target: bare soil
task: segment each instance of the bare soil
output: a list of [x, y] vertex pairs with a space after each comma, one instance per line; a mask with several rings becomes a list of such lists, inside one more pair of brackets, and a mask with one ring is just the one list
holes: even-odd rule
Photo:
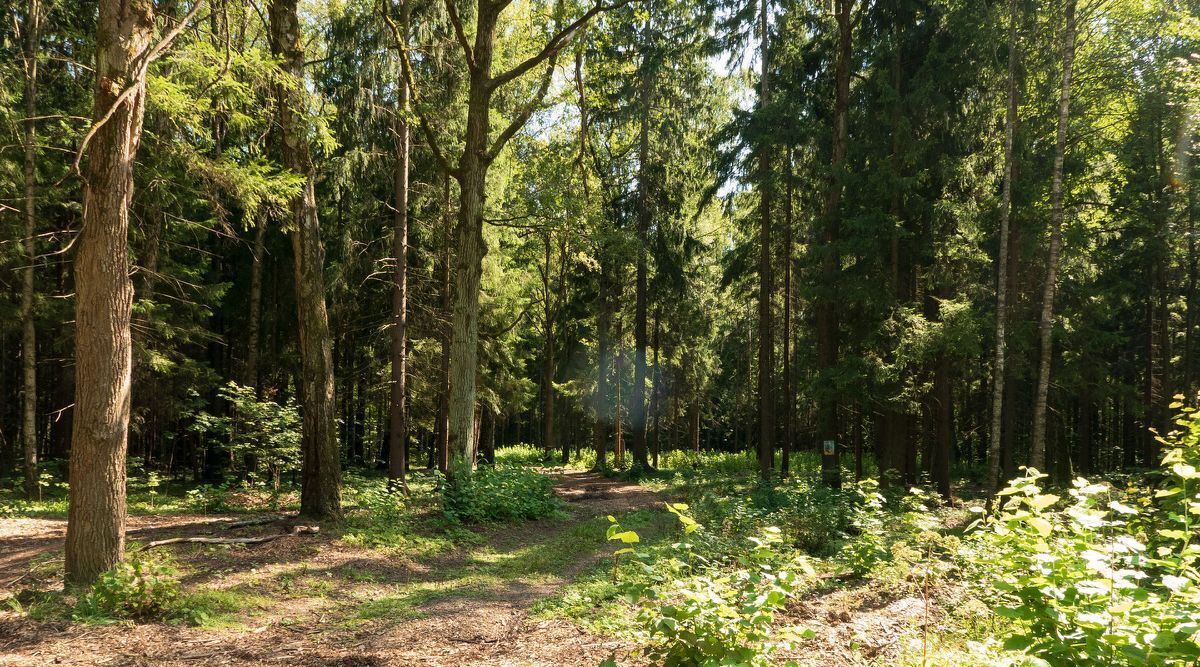
[[[244, 623], [224, 630], [165, 623], [91, 625], [58, 621], [36, 621], [17, 611], [0, 611], [0, 666], [65, 665], [324, 665], [328, 666], [595, 665], [610, 655], [626, 655], [631, 647], [613, 639], [593, 636], [568, 620], [531, 620], [530, 608], [595, 563], [602, 554], [588, 544], [567, 567], [455, 593], [455, 582], [439, 579], [439, 570], [471, 564], [466, 553], [451, 553], [439, 562], [419, 562], [390, 551], [359, 548], [344, 543], [335, 532], [289, 537], [254, 546], [225, 550], [188, 544], [167, 546], [194, 574], [184, 583], [191, 587], [261, 592], [266, 601]], [[500, 559], [527, 553], [587, 519], [652, 506], [659, 498], [643, 487], [590, 473], [569, 472], [560, 476], [555, 489], [570, 507], [570, 518], [538, 521], [486, 532], [482, 549]], [[34, 565], [61, 557], [65, 520], [11, 519], [0, 523], [0, 599], [16, 593], [40, 576]], [[234, 516], [131, 517], [129, 538], [144, 541], [178, 536], [211, 534]], [[376, 599], [386, 601], [389, 592], [413, 583], [430, 587], [435, 593], [396, 613], [367, 618], [348, 616], [347, 610]], [[267, 534], [280, 529], [277, 525], [238, 529], [237, 535]]]

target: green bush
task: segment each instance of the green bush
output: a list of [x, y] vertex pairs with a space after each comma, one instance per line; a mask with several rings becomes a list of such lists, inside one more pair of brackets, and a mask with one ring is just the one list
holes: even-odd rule
[[528, 468], [514, 467], [481, 468], [473, 472], [459, 465], [452, 473], [452, 480], [444, 479], [439, 482], [443, 511], [450, 520], [462, 523], [504, 522], [537, 519], [561, 513], [561, 503], [553, 492], [553, 483], [547, 476]]
[[176, 606], [180, 598], [180, 585], [177, 570], [166, 561], [139, 554], [134, 555], [101, 574], [91, 589], [80, 598], [76, 611], [76, 616], [87, 618], [99, 617], [140, 621], [175, 616]]
[[[693, 541], [701, 536], [705, 529], [689, 515], [687, 504], [667, 504], [667, 508], [680, 520], [684, 539], [670, 546], [671, 556], [666, 563], [646, 563], [644, 567], [651, 584], [635, 583], [627, 584], [627, 596], [640, 604], [637, 635], [644, 647], [640, 651], [652, 664], [674, 666], [727, 665], [764, 666], [770, 664], [771, 654], [812, 633], [794, 628], [773, 628], [775, 616], [799, 590], [802, 574], [813, 573], [804, 558], [788, 554], [780, 529], [768, 526], [742, 546], [740, 557], [732, 564], [714, 565], [695, 556]], [[627, 545], [613, 554], [632, 553], [639, 540], [634, 531], [622, 531], [614, 521], [609, 529], [609, 538]]]
[[1187, 410], [1178, 422], [1182, 429], [1160, 440], [1165, 446], [1166, 480], [1151, 498], [1150, 489], [1122, 488], [1075, 479], [1067, 499], [1042, 491], [1043, 474], [1030, 468], [1000, 493], [1007, 501], [987, 522], [983, 537], [993, 573], [991, 584], [1000, 594], [993, 611], [1014, 621], [1017, 629], [1005, 644], [1054, 665], [1193, 665], [1200, 661], [1200, 545], [1195, 544], [1200, 509], [1200, 414]]

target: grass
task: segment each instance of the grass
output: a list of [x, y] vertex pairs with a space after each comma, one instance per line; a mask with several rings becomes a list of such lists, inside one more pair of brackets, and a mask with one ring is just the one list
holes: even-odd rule
[[[409, 497], [388, 493], [380, 475], [349, 471], [344, 494], [347, 521], [313, 541], [290, 544], [279, 560], [260, 561], [261, 551], [252, 548], [182, 547], [174, 549], [185, 585], [176, 604], [185, 611], [170, 622], [188, 622], [203, 630], [243, 629], [273, 622], [306, 627], [317, 621], [330, 632], [353, 631], [362, 625], [395, 625], [430, 614], [455, 612], [454, 602], [500, 600], [527, 607], [536, 619], [566, 619], [600, 635], [628, 637], [638, 611], [625, 600], [625, 583], [649, 583], [669, 563], [680, 535], [676, 519], [660, 508], [643, 509], [618, 516], [622, 529], [638, 532], [637, 557], [622, 556], [614, 583], [612, 552], [620, 546], [606, 540], [607, 519], [603, 515], [574, 521], [561, 514], [540, 521], [463, 525], [443, 514], [437, 476], [417, 472], [409, 477]], [[763, 525], [779, 524], [792, 551], [809, 554], [817, 573], [804, 589], [815, 600], [838, 594], [855, 613], [914, 591], [908, 567], [878, 567], [859, 580], [844, 580], [843, 546], [853, 543], [844, 511], [817, 482], [818, 454], [806, 451], [792, 455], [792, 478], [769, 488], [758, 483], [752, 454], [671, 452], [663, 455], [659, 472], [641, 476], [640, 483], [675, 501], [686, 502], [706, 528], [704, 550], [713, 561], [732, 568], [749, 535]], [[200, 502], [186, 487], [164, 483], [152, 493], [137, 480], [131, 483], [131, 514], [183, 514], [203, 511], [260, 512], [272, 508], [268, 495], [228, 490]], [[929, 664], [980, 664], [971, 657], [992, 650], [976, 641], [988, 634], [967, 602], [946, 611], [945, 637], [935, 636], [937, 649]], [[32, 619], [62, 619], [85, 623], [112, 623], [113, 619], [78, 614], [73, 597], [46, 591], [25, 591], [7, 604]], [[58, 488], [36, 504], [0, 494], [0, 515], [65, 517], [66, 500]], [[537, 447], [519, 446], [497, 451], [497, 468], [558, 467], [557, 452], [548, 457]], [[61, 553], [35, 557], [31, 567], [35, 579], [52, 580], [62, 571]], [[920, 657], [906, 644], [894, 664], [919, 664]], [[591, 456], [573, 457], [569, 469], [590, 469]], [[331, 565], [313, 558], [332, 549], [342, 558]], [[902, 641], [919, 638], [920, 628], [902, 628]], [[844, 459], [844, 476], [852, 480], [851, 459]]]

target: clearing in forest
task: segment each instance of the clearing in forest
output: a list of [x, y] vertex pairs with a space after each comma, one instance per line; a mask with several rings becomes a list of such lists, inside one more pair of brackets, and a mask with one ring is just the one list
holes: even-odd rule
[[[510, 525], [493, 526], [455, 536], [460, 543], [447, 551], [435, 543], [416, 540], [400, 548], [371, 548], [337, 531], [279, 539], [265, 544], [233, 547], [193, 544], [169, 545], [185, 574], [185, 587], [200, 591], [215, 613], [194, 628], [182, 623], [94, 625], [49, 617], [38, 620], [11, 610], [0, 613], [0, 664], [9, 665], [592, 665], [631, 648], [617, 640], [593, 636], [568, 620], [530, 618], [531, 607], [604, 557], [606, 516], [652, 508], [657, 495], [638, 485], [575, 470], [559, 475], [555, 489], [568, 509], [563, 517]], [[60, 560], [64, 520], [7, 519], [0, 530], [0, 597], [15, 593], [25, 606], [37, 603], [30, 584], [61, 585], [39, 578]], [[227, 531], [218, 528], [234, 516], [188, 516], [132, 517], [129, 539], [145, 541], [185, 535], [263, 535], [279, 531], [278, 526], [262, 525]]]

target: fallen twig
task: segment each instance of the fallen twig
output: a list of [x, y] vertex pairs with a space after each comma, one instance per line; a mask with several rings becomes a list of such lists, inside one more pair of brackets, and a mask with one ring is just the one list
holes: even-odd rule
[[284, 519], [286, 517], [279, 515], [270, 515], [272, 516], [259, 517], [231, 522], [222, 526], [223, 529], [227, 530], [246, 527], [262, 525], [273, 523]]
[[315, 534], [319, 532], [319, 526], [294, 526], [290, 532], [256, 537], [233, 538], [195, 537], [179, 537], [153, 541], [146, 543], [135, 551], [142, 551], [148, 549], [171, 544], [182, 543], [227, 544], [259, 544], [275, 540], [284, 537], [290, 537], [302, 534]]

